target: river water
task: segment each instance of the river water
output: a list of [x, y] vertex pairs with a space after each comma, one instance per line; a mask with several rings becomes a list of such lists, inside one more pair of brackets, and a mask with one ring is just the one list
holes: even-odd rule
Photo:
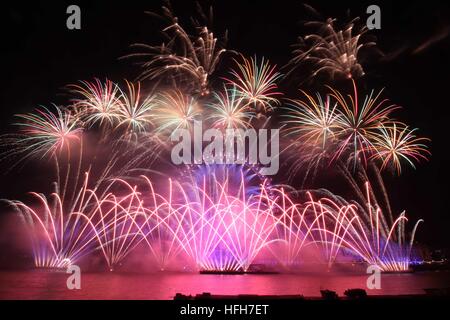
[[[165, 273], [143, 274], [113, 273], [81, 273], [81, 290], [68, 290], [66, 283], [69, 274], [37, 271], [22, 271], [18, 272], [0, 271], [0, 299], [153, 299], [172, 299], [176, 293], [191, 294], [206, 292], [222, 295], [250, 294], [269, 295], [296, 295], [301, 294], [307, 297], [313, 297], [320, 296], [320, 289], [334, 290], [341, 296], [346, 289], [353, 288], [366, 288], [367, 274], [307, 274], [223, 275], [206, 275], [187, 273]], [[450, 286], [450, 272], [446, 271], [438, 272], [422, 272], [399, 274], [381, 274], [381, 290], [367, 290], [368, 295], [389, 295], [422, 294], [425, 288], [442, 288]]]

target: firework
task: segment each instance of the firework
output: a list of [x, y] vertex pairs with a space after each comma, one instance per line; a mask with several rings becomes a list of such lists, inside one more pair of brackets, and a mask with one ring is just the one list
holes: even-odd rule
[[[34, 192], [35, 206], [16, 201], [8, 201], [19, 213], [30, 235], [36, 267], [65, 268], [92, 254], [102, 256], [109, 271], [116, 269], [139, 247], [148, 248], [159, 270], [166, 270], [173, 262], [183, 269], [185, 261], [199, 271], [246, 272], [262, 257], [293, 270], [304, 260], [304, 251], [312, 248], [319, 261], [330, 267], [342, 257], [350, 253], [352, 259], [377, 266], [384, 271], [404, 271], [409, 269], [411, 250], [419, 221], [415, 224], [408, 242], [405, 231], [407, 219], [404, 212], [394, 219], [380, 172], [391, 167], [400, 174], [405, 162], [412, 166], [429, 155], [425, 138], [416, 137], [416, 131], [392, 118], [392, 112], [398, 108], [373, 91], [361, 100], [354, 79], [364, 75], [359, 51], [376, 44], [362, 40], [366, 28], [355, 30], [355, 20], [340, 30], [332, 19], [307, 24], [318, 27], [317, 32], [302, 38], [290, 64], [293, 72], [304, 61], [314, 68], [313, 76], [324, 74], [333, 79], [352, 79], [353, 92], [347, 95], [331, 88], [326, 96], [304, 92], [301, 99], [288, 99], [286, 107], [275, 110], [282, 96], [277, 83], [282, 76], [268, 60], [239, 56], [228, 78], [222, 78], [221, 91], [212, 91], [212, 79], [227, 50], [207, 27], [194, 22], [194, 32], [189, 34], [169, 8], [163, 7], [164, 15], [169, 22], [162, 31], [168, 41], [158, 46], [138, 45], [146, 52], [129, 55], [143, 58], [141, 78], [154, 81], [148, 91], [139, 83], [126, 82], [126, 91], [110, 80], [83, 81], [70, 87], [75, 98], [68, 107], [41, 108], [30, 114], [19, 115], [20, 134], [1, 138], [10, 150], [8, 154], [20, 153], [25, 158], [37, 156], [54, 158], [57, 174], [54, 193], [48, 196]], [[263, 128], [272, 120], [266, 116], [270, 111], [287, 111], [287, 115], [281, 113], [290, 141], [286, 148], [294, 162], [288, 173], [293, 180], [300, 169], [305, 169], [305, 178], [333, 165], [357, 197], [348, 201], [324, 189], [306, 191], [307, 199], [290, 187], [273, 185], [262, 173], [251, 153], [263, 147], [250, 141], [248, 156], [245, 151], [246, 138], [256, 137], [255, 125]], [[168, 136], [178, 129], [192, 130], [202, 119], [217, 132], [228, 131], [238, 133], [226, 147], [226, 159], [243, 165], [223, 165], [210, 163], [222, 157], [217, 148], [203, 159], [208, 165], [185, 165], [175, 171], [181, 178], [155, 181], [136, 173], [154, 174], [159, 167], [153, 166], [162, 152], [169, 150]], [[369, 174], [381, 187], [374, 192], [369, 184]], [[100, 143], [87, 145], [87, 151], [83, 145], [99, 136]], [[194, 134], [203, 140], [197, 147], [202, 148], [208, 138]], [[235, 160], [234, 147], [244, 150]], [[79, 141], [77, 152], [71, 153], [74, 141]], [[99, 127], [100, 135], [82, 133], [91, 130], [96, 133]], [[271, 157], [277, 157], [278, 147], [271, 152]], [[86, 153], [93, 159], [84, 163]], [[243, 129], [253, 129], [242, 135]], [[261, 127], [260, 117], [266, 118]], [[259, 137], [267, 136], [262, 130]]]
[[426, 160], [428, 155], [430, 154], [425, 143], [429, 141], [429, 139], [425, 138], [416, 137], [415, 132], [417, 129], [410, 130], [406, 125], [402, 127], [395, 123], [390, 127], [381, 126], [379, 129], [379, 134], [375, 136], [375, 141], [373, 145], [374, 151], [372, 158], [382, 160], [381, 170], [385, 169], [389, 166], [392, 165], [397, 173], [400, 175], [402, 167], [402, 161], [408, 163], [411, 167], [415, 168], [414, 161]]
[[265, 112], [269, 109], [272, 109], [274, 105], [278, 105], [279, 101], [276, 97], [282, 94], [277, 90], [278, 88], [276, 82], [281, 77], [280, 73], [276, 72], [276, 65], [271, 66], [269, 62], [262, 58], [260, 63], [256, 58], [248, 59], [241, 55], [243, 63], [241, 63], [235, 60], [238, 68], [231, 71], [232, 79], [225, 79], [226, 82], [236, 87], [239, 92], [248, 102], [252, 106], [259, 112]]
[[103, 255], [109, 270], [113, 270], [143, 239], [140, 225], [135, 221], [139, 219], [138, 208], [142, 203], [133, 189], [122, 197], [106, 192], [117, 180], [113, 184], [109, 184], [104, 191], [100, 192], [98, 186], [92, 189], [88, 188], [89, 178], [89, 173], [85, 173], [82, 185], [78, 189], [73, 201], [66, 201], [64, 195], [65, 191], [52, 193], [50, 199], [39, 193], [31, 193], [41, 205], [32, 207], [18, 201], [10, 201], [9, 204], [19, 212], [30, 234], [34, 256], [35, 266], [42, 268], [65, 268], [69, 265], [76, 263], [83, 257], [96, 251], [100, 251]]
[[376, 133], [381, 126], [395, 123], [389, 116], [393, 111], [400, 107], [392, 104], [386, 106], [388, 99], [379, 100], [382, 90], [374, 97], [374, 90], [365, 98], [363, 104], [358, 98], [358, 93], [355, 82], [353, 80], [354, 96], [349, 95], [350, 105], [341, 93], [333, 88], [331, 95], [339, 103], [339, 114], [337, 118], [337, 124], [340, 129], [337, 133], [340, 140], [338, 151], [336, 152], [335, 157], [339, 157], [343, 151], [349, 148], [353, 149], [352, 154], [355, 164], [360, 154], [365, 162], [367, 158], [365, 151], [371, 148], [376, 137]]
[[[289, 113], [286, 116], [287, 132], [293, 139], [285, 149], [289, 151], [288, 159], [292, 162], [290, 179], [295, 178], [300, 170], [303, 170], [303, 185], [308, 177], [315, 178], [321, 168], [332, 168], [339, 174], [354, 193], [358, 202], [368, 211], [365, 197], [359, 185], [360, 180], [368, 181], [367, 168], [371, 170], [377, 182], [385, 212], [388, 217], [390, 224], [394, 222], [387, 193], [377, 163], [380, 159], [382, 171], [391, 165], [400, 173], [402, 160], [414, 166], [414, 161], [427, 158], [426, 139], [422, 138], [416, 138], [414, 134], [406, 128], [401, 129], [404, 125], [390, 118], [391, 113], [399, 107], [392, 105], [387, 105], [385, 100], [379, 100], [381, 92], [374, 96], [373, 91], [370, 95], [366, 96], [363, 105], [358, 100], [358, 93], [354, 82], [354, 96], [348, 96], [350, 104], [338, 90], [331, 89], [331, 95], [326, 97], [326, 101], [318, 95], [317, 101], [306, 93], [306, 101], [294, 100], [287, 107]], [[353, 161], [353, 171], [348, 168]], [[376, 202], [373, 193], [372, 198]]]
[[263, 252], [271, 253], [286, 266], [295, 265], [305, 247], [313, 245], [323, 254], [330, 268], [340, 253], [348, 249], [356, 257], [368, 263], [378, 265], [382, 271], [405, 271], [409, 266], [409, 257], [417, 223], [408, 246], [406, 242], [404, 223], [407, 219], [402, 213], [390, 227], [380, 209], [372, 205], [367, 183], [367, 210], [356, 204], [350, 203], [329, 193], [317, 202], [309, 191], [309, 201], [302, 204], [294, 202], [283, 188], [272, 187], [263, 180], [258, 188], [248, 193], [248, 178], [243, 170], [237, 170], [239, 177], [232, 181], [229, 175], [221, 176], [221, 172], [213, 170], [211, 174], [200, 175], [184, 183], [169, 179], [167, 193], [157, 193], [150, 179], [143, 177], [146, 188], [134, 186], [118, 178], [109, 187], [117, 186], [120, 194], [109, 192], [98, 193], [96, 189], [88, 189], [88, 173], [74, 201], [67, 204], [59, 194], [55, 194], [52, 202], [42, 195], [34, 194], [43, 205], [34, 209], [20, 202], [10, 202], [22, 215], [32, 238], [36, 266], [62, 268], [77, 261], [86, 254], [98, 251], [102, 253], [110, 270], [121, 263], [141, 242], [148, 245], [161, 270], [166, 269], [170, 261], [176, 261], [184, 255], [200, 271], [248, 271], [254, 260]]
[[[214, 189], [220, 192], [211, 195], [205, 188], [205, 180], [199, 185], [189, 186], [187, 190], [180, 185], [176, 188], [171, 187], [173, 200], [182, 195], [182, 207], [171, 214], [169, 224], [180, 240], [179, 244], [200, 270], [235, 271], [247, 271], [252, 262], [263, 248], [273, 241], [270, 237], [279, 219], [275, 214], [273, 202], [270, 202], [263, 186], [261, 195], [246, 198], [245, 185], [240, 184], [237, 190], [232, 191], [243, 196], [238, 198], [230, 194], [227, 182], [219, 183]], [[189, 206], [184, 205], [186, 202]]]
[[231, 88], [224, 87], [224, 91], [218, 93], [214, 92], [214, 102], [207, 104], [211, 111], [211, 115], [207, 118], [213, 121], [212, 127], [227, 128], [246, 128], [251, 127], [251, 120], [254, 114], [245, 102], [243, 97], [238, 92], [235, 87]]
[[70, 113], [63, 109], [54, 105], [55, 112], [51, 112], [49, 108], [43, 107], [40, 109], [36, 109], [35, 113], [21, 114], [16, 116], [23, 121], [14, 124], [21, 128], [20, 134], [14, 139], [12, 144], [15, 148], [13, 152], [23, 154], [25, 158], [39, 155], [42, 157], [49, 155], [53, 155], [64, 150], [70, 150], [70, 146], [73, 140], [79, 140], [82, 130], [79, 126], [77, 119], [73, 117]]
[[[309, 201], [314, 207], [314, 211], [318, 217], [316, 221], [322, 221], [318, 230], [320, 237], [315, 236], [317, 240], [325, 244], [325, 248], [330, 265], [334, 262], [340, 250], [348, 250], [370, 265], [376, 265], [383, 271], [405, 271], [409, 270], [411, 250], [417, 228], [423, 220], [418, 220], [414, 226], [409, 243], [406, 241], [405, 226], [407, 219], [404, 212], [398, 216], [390, 226], [380, 208], [375, 206], [371, 203], [370, 188], [369, 183], [366, 183], [366, 204], [367, 210], [356, 204], [342, 204], [342, 200], [335, 197], [323, 198], [317, 202], [313, 200]], [[329, 216], [326, 223], [322, 215]]]
[[308, 178], [315, 178], [321, 169], [326, 169], [331, 162], [332, 150], [329, 146], [323, 147], [321, 145], [304, 143], [300, 141], [291, 141], [282, 152], [287, 154], [286, 160], [290, 163], [288, 180], [292, 181], [298, 177], [299, 172], [302, 172], [303, 179], [302, 180], [302, 185], [306, 182]]
[[288, 125], [287, 134], [294, 136], [297, 142], [300, 140], [307, 145], [311, 143], [315, 145], [322, 144], [322, 148], [325, 148], [327, 141], [335, 138], [335, 134], [339, 129], [337, 120], [338, 114], [336, 109], [337, 103], [331, 104], [330, 96], [327, 96], [324, 101], [321, 96], [317, 93], [317, 101], [307, 93], [303, 92], [307, 99], [305, 102], [301, 100], [291, 100], [291, 103], [287, 105], [288, 113], [285, 117], [288, 119], [284, 122]]
[[147, 131], [151, 123], [151, 112], [156, 106], [155, 98], [153, 95], [149, 95], [144, 98], [142, 96], [141, 87], [139, 82], [136, 86], [127, 81], [128, 95], [123, 95], [123, 102], [118, 110], [119, 122], [118, 126], [125, 126], [127, 132], [132, 133], [139, 133]]
[[393, 104], [387, 105], [387, 99], [380, 100], [381, 91], [376, 95], [372, 92], [366, 96], [363, 103], [359, 100], [356, 85], [353, 80], [354, 93], [346, 98], [343, 94], [334, 89], [330, 88], [331, 94], [323, 98], [318, 94], [316, 99], [305, 93], [306, 100], [292, 100], [284, 109], [288, 110], [284, 122], [287, 126], [286, 131], [293, 140], [286, 149], [293, 148], [300, 151], [294, 155], [294, 172], [301, 168], [306, 166], [308, 171], [316, 171], [324, 161], [329, 165], [336, 161], [346, 163], [353, 161], [353, 167], [355, 171], [358, 161], [367, 164], [373, 153], [374, 149], [373, 145], [379, 138], [379, 128], [385, 126], [391, 126], [396, 123], [389, 115], [399, 107]]
[[299, 37], [299, 41], [298, 48], [293, 52], [294, 56], [289, 63], [296, 68], [300, 62], [310, 63], [314, 68], [313, 76], [323, 73], [332, 78], [343, 78], [347, 79], [360, 77], [364, 75], [364, 71], [358, 59], [359, 52], [364, 48], [377, 46], [375, 42], [364, 42], [361, 37], [367, 30], [366, 26], [357, 31], [355, 29], [356, 18], [341, 30], [337, 29], [335, 25], [335, 19], [328, 18], [326, 22], [310, 22], [306, 24], [317, 28], [317, 31], [304, 37]]
[[184, 128], [190, 128], [195, 120], [201, 115], [200, 108], [197, 102], [193, 97], [186, 95], [181, 90], [172, 90], [167, 92], [161, 93], [157, 99], [157, 108], [155, 109], [154, 116], [156, 124], [156, 130], [159, 132], [167, 131], [171, 132], [174, 130]]
[[[144, 240], [140, 224], [138, 222], [140, 215], [142, 203], [138, 197], [135, 189], [131, 188], [124, 196], [117, 196], [111, 193], [97, 200], [95, 209], [86, 213], [82, 210], [76, 213], [80, 217], [88, 224], [91, 232], [95, 235], [95, 239], [104, 257], [110, 271], [113, 271], [115, 266], [119, 265], [128, 254]], [[122, 182], [121, 186], [130, 186]], [[116, 182], [121, 180], [115, 180]]]
[[78, 212], [83, 212], [87, 210], [92, 210], [94, 211], [98, 209], [98, 203], [94, 193], [87, 188], [88, 176], [86, 173], [84, 183], [79, 190], [75, 202], [71, 203], [66, 203], [62, 195], [55, 193], [49, 198], [37, 193], [31, 193], [37, 199], [40, 205], [34, 208], [18, 201], [11, 201], [9, 202], [20, 214], [29, 232], [31, 239], [34, 256], [34, 262], [36, 267], [56, 268], [64, 268], [71, 264], [76, 263], [79, 259], [93, 250], [95, 235], [89, 227], [87, 223], [78, 217]]
[[159, 46], [153, 46], [142, 44], [134, 45], [148, 51], [143, 53], [131, 54], [130, 57], [136, 57], [147, 58], [148, 60], [141, 64], [144, 70], [141, 74], [141, 79], [157, 79], [167, 75], [185, 84], [195, 93], [203, 96], [209, 94], [209, 77], [214, 73], [226, 50], [219, 44], [217, 39], [211, 31], [205, 26], [196, 28], [197, 34], [192, 36], [188, 34], [168, 8], [163, 7], [165, 18], [169, 20], [171, 24], [163, 30], [164, 35], [170, 40], [167, 44], [163, 44]]
[[105, 123], [111, 126], [118, 122], [120, 117], [118, 112], [122, 103], [122, 93], [118, 85], [107, 79], [103, 84], [99, 79], [95, 79], [93, 82], [81, 81], [79, 85], [74, 85], [70, 86], [73, 93], [82, 96], [74, 101], [75, 109], [80, 109], [80, 117], [90, 126], [96, 123], [102, 125]]

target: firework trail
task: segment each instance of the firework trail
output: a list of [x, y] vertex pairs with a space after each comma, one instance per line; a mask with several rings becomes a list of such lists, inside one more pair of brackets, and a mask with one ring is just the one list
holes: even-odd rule
[[158, 193], [149, 178], [143, 177], [145, 187], [130, 184], [123, 179], [115, 179], [103, 193], [88, 188], [88, 173], [73, 203], [67, 208], [58, 193], [53, 195], [53, 201], [34, 193], [42, 205], [34, 208], [17, 201], [9, 202], [21, 214], [32, 238], [36, 266], [63, 268], [78, 261], [84, 256], [95, 251], [100, 251], [104, 257], [109, 270], [113, 270], [140, 244], [147, 244], [161, 270], [165, 270], [170, 262], [177, 261], [184, 254], [199, 271], [248, 271], [254, 260], [263, 252], [273, 253], [285, 266], [292, 266], [298, 262], [305, 247], [313, 245], [324, 255], [330, 268], [342, 250], [348, 250], [356, 257], [368, 263], [378, 265], [382, 271], [406, 271], [409, 266], [409, 258], [417, 224], [408, 245], [406, 240], [404, 223], [406, 219], [403, 213], [390, 226], [378, 206], [372, 206], [368, 183], [366, 186], [368, 211], [358, 204], [348, 203], [328, 192], [326, 197], [317, 201], [308, 191], [309, 200], [302, 204], [294, 202], [284, 189], [270, 186], [264, 180], [249, 193], [247, 189], [251, 176], [244, 177], [245, 171], [238, 168], [235, 172], [239, 177], [232, 181], [229, 174], [221, 176], [221, 171], [210, 171], [218, 174], [201, 174], [186, 182], [180, 182], [169, 179], [167, 193]]
[[[184, 186], [180, 184], [170, 187], [171, 198], [173, 202], [181, 201], [180, 208], [175, 210], [169, 217], [170, 230], [179, 240], [179, 244], [200, 270], [237, 271], [247, 271], [252, 262], [263, 249], [273, 241], [278, 241], [270, 237], [279, 220], [274, 211], [275, 204], [265, 191], [265, 186], [261, 185], [261, 193], [255, 195], [247, 196], [244, 183], [240, 183], [237, 189], [229, 185], [227, 179], [223, 182], [214, 181], [214, 192], [209, 192], [212, 186], [207, 186], [206, 177], [200, 184]], [[241, 195], [239, 197], [232, 194]]]
[[34, 193], [31, 195], [37, 199], [40, 205], [34, 208], [18, 201], [9, 201], [10, 205], [16, 209], [21, 215], [31, 237], [34, 256], [34, 262], [36, 267], [56, 268], [63, 268], [77, 261], [92, 250], [95, 238], [94, 234], [87, 224], [78, 218], [78, 212], [93, 210], [97, 210], [98, 204], [92, 190], [87, 189], [88, 176], [87, 173], [84, 182], [79, 190], [75, 201], [67, 207], [62, 197], [57, 193], [53, 193], [49, 199], [42, 194]]
[[314, 209], [317, 213], [316, 206], [320, 209], [320, 216], [324, 214], [332, 218], [322, 224], [318, 230], [321, 236], [315, 238], [325, 244], [325, 249], [328, 255], [329, 265], [333, 264], [340, 250], [348, 250], [369, 264], [378, 266], [383, 271], [409, 271], [411, 250], [417, 228], [423, 220], [418, 220], [414, 226], [409, 243], [406, 241], [405, 226], [407, 219], [403, 211], [390, 225], [380, 208], [372, 204], [371, 200], [369, 183], [366, 183], [366, 206], [368, 210], [357, 204], [341, 204], [342, 200], [335, 197], [323, 198], [317, 202], [310, 200], [315, 205]]
[[136, 57], [148, 59], [141, 64], [144, 69], [140, 76], [141, 79], [160, 79], [166, 76], [173, 79], [177, 82], [185, 84], [194, 93], [203, 96], [210, 94], [209, 81], [209, 77], [214, 73], [226, 50], [218, 41], [214, 34], [205, 26], [196, 26], [196, 33], [190, 36], [179, 23], [178, 18], [174, 16], [169, 8], [163, 6], [163, 18], [169, 21], [170, 25], [162, 30], [166, 38], [170, 39], [168, 43], [164, 43], [158, 46], [154, 46], [142, 44], [135, 44], [134, 46], [145, 50], [147, 52], [131, 54], [127, 57]]
[[[77, 188], [75, 198], [70, 201], [65, 201], [63, 196], [58, 192], [59, 188], [48, 198], [41, 194], [31, 193], [33, 197], [37, 199], [40, 205], [36, 206], [30, 206], [18, 201], [7, 201], [20, 215], [29, 232], [33, 250], [35, 266], [41, 268], [64, 268], [75, 263], [79, 263], [80, 259], [97, 251], [101, 252], [108, 267], [111, 271], [144, 239], [141, 227], [138, 223], [139, 217], [139, 209], [143, 202], [137, 197], [136, 189], [129, 189], [129, 192], [121, 197], [110, 192], [111, 188], [121, 181], [115, 180], [108, 183], [104, 188], [100, 188], [99, 183], [95, 183], [94, 188], [89, 188], [89, 173], [85, 173], [82, 185]], [[129, 185], [123, 182], [120, 186]]]
[[338, 29], [335, 25], [336, 20], [330, 18], [323, 22], [316, 21], [306, 23], [306, 26], [311, 26], [317, 29], [315, 32], [304, 37], [299, 37], [297, 47], [293, 52], [294, 56], [288, 64], [292, 67], [291, 73], [298, 68], [300, 64], [305, 63], [312, 65], [314, 70], [312, 78], [322, 73], [333, 79], [337, 78], [350, 79], [358, 78], [364, 75], [364, 71], [359, 59], [361, 49], [377, 46], [374, 41], [366, 42], [362, 41], [362, 36], [368, 30], [365, 26], [356, 31], [355, 27], [355, 23], [359, 18], [354, 19], [342, 29]]
[[110, 271], [113, 271], [116, 266], [120, 264], [133, 249], [137, 247], [144, 239], [144, 238], [139, 220], [146, 221], [147, 217], [143, 215], [142, 202], [136, 191], [136, 187], [129, 189], [130, 185], [120, 180], [115, 180], [115, 184], [121, 182], [121, 186], [125, 186], [125, 190], [129, 192], [120, 197], [110, 193], [99, 199], [94, 211], [86, 213], [80, 210], [77, 214], [89, 225], [90, 229], [95, 236], [96, 242], [105, 259], [107, 265]]

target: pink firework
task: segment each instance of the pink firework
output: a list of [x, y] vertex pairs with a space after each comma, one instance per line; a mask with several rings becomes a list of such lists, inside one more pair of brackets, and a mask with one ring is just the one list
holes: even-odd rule
[[69, 112], [59, 107], [54, 106], [56, 113], [52, 112], [46, 108], [37, 109], [35, 113], [21, 114], [16, 116], [23, 121], [15, 124], [21, 127], [21, 133], [16, 142], [17, 147], [16, 152], [25, 153], [25, 157], [37, 155], [44, 157], [50, 155], [66, 150], [70, 151], [70, 146], [73, 140], [79, 140], [82, 130], [78, 123], [78, 120], [72, 116]]

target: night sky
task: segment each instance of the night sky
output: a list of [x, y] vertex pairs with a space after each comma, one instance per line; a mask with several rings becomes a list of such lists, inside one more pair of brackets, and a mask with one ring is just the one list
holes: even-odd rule
[[[395, 113], [396, 118], [420, 129], [419, 134], [432, 139], [431, 148], [431, 161], [417, 164], [417, 171], [407, 167], [402, 176], [386, 178], [386, 182], [396, 214], [404, 209], [413, 221], [421, 217], [425, 220], [417, 234], [418, 240], [435, 248], [448, 248], [450, 237], [449, 187], [446, 177], [449, 164], [448, 147], [450, 123], [448, 116], [450, 81], [450, 13], [448, 1], [312, 1], [307, 2], [325, 17], [335, 17], [342, 21], [348, 21], [348, 17], [360, 16], [365, 22], [367, 5], [378, 4], [382, 12], [382, 29], [369, 32], [378, 38], [378, 46], [389, 59], [369, 61], [364, 65], [367, 73], [364, 83], [367, 88], [385, 89], [384, 96], [404, 108]], [[27, 112], [40, 105], [61, 104], [68, 103], [63, 89], [65, 85], [97, 77], [101, 79], [107, 77], [113, 81], [134, 80], [140, 69], [130, 60], [118, 60], [123, 56], [132, 52], [129, 45], [138, 42], [159, 45], [161, 24], [143, 11], [158, 11], [163, 1], [80, 1], [43, 1], [2, 3], [1, 52], [1, 88], [0, 93], [1, 133], [12, 132], [13, 114]], [[245, 1], [214, 1], [214, 31], [220, 34], [226, 29], [229, 33], [228, 48], [250, 55], [264, 56], [281, 67], [291, 58], [291, 46], [299, 35], [306, 34], [301, 22], [311, 17], [300, 1]], [[25, 167], [20, 171], [15, 170], [1, 176], [0, 198], [15, 199], [43, 184], [45, 174]], [[66, 29], [66, 7], [71, 4], [78, 4], [82, 11], [82, 30], [71, 30]], [[185, 22], [196, 11], [192, 0], [172, 1], [176, 14]], [[413, 51], [428, 41], [429, 46], [415, 55]], [[2, 238], [0, 248], [7, 245]], [[295, 93], [296, 85], [290, 84], [291, 88]], [[226, 61], [220, 70], [226, 70]]]

